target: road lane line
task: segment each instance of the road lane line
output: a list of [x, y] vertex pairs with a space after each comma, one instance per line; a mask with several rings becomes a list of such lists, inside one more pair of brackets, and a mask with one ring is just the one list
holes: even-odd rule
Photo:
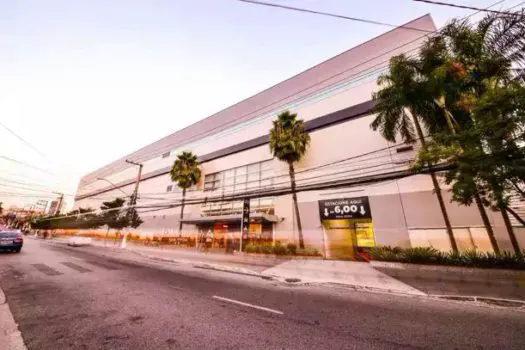
[[71, 262], [62, 262], [60, 263], [76, 271], [82, 273], [92, 272], [92, 270]]
[[248, 303], [243, 302], [236, 300], [218, 296], [214, 295], [212, 298], [240, 305], [252, 308], [269, 312], [281, 315], [283, 314], [283, 312], [269, 308], [264, 307]]
[[41, 272], [47, 275], [51, 276], [62, 275], [62, 273], [54, 269], [47, 265], [43, 264], [30, 264], [34, 267]]

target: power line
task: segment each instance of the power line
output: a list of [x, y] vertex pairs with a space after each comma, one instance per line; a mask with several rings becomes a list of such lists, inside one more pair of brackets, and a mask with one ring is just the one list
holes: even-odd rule
[[263, 6], [271, 7], [300, 12], [332, 17], [342, 19], [372, 24], [385, 26], [393, 28], [401, 28], [418, 31], [427, 32], [432, 32], [427, 30], [419, 28], [408, 26], [402, 25], [398, 25], [377, 21], [343, 15], [321, 11], [303, 8], [289, 6], [267, 2], [251, 0], [238, 0], [236, 1], [247, 3]]
[[46, 173], [50, 175], [56, 176], [57, 175], [53, 173], [44, 169], [37, 167], [28, 163], [11, 158], [6, 156], [0, 155], [0, 158], [16, 163], [27, 167], [36, 170]]
[[486, 12], [490, 13], [507, 15], [514, 16], [521, 16], [522, 14], [503, 11], [491, 10], [487, 8], [481, 8], [470, 6], [458, 4], [448, 3], [438, 1], [426, 0], [414, 0], [412, 1], [426, 3], [436, 5], [453, 7], [456, 8], [472, 10], [480, 12]]
[[41, 156], [45, 158], [47, 158], [47, 156], [35, 147], [30, 143], [23, 138], [3, 123], [0, 120], [0, 126], [1, 126], [14, 136], [20, 141], [37, 153]]
[[[221, 125], [223, 127], [235, 123], [260, 111], [266, 109], [291, 98], [312, 88], [322, 84], [349, 71], [364, 65], [378, 58], [405, 46], [409, 45], [423, 38], [424, 35], [403, 44], [395, 47], [391, 49], [344, 70], [328, 77], [314, 84], [308, 86], [283, 98], [279, 99], [245, 114], [235, 118]], [[173, 145], [168, 145], [163, 148], [154, 150], [146, 154], [141, 155], [133, 160], [141, 161], [154, 154], [160, 154], [174, 147]], [[336, 84], [349, 79], [363, 74], [363, 72], [358, 72], [358, 73], [351, 75], [340, 80], [331, 85], [322, 88], [312, 92], [300, 98], [306, 98], [320, 91], [326, 90], [332, 87]], [[192, 136], [193, 139], [202, 136], [212, 135], [213, 130], [207, 130]], [[388, 63], [389, 59], [388, 59], [368, 68], [365, 72], [384, 63]], [[428, 35], [437, 32], [435, 31], [430, 31], [424, 30]], [[189, 138], [179, 141], [179, 145], [187, 141]], [[112, 169], [110, 168], [104, 171], [108, 172]], [[501, 0], [500, 2], [507, 1], [505, 0]]]
[[[322, 190], [334, 188], [344, 188], [371, 183], [381, 182], [423, 174], [431, 172], [447, 171], [453, 168], [452, 165], [444, 164], [427, 167], [416, 173], [411, 170], [400, 170], [364, 176], [356, 178], [317, 183], [298, 186], [295, 192], [300, 192]], [[263, 191], [259, 190], [250, 192], [246, 192], [229, 196], [217, 196], [185, 201], [185, 205], [191, 205], [232, 201], [238, 201], [244, 199], [251, 199], [280, 196], [292, 193], [291, 187], [286, 187]], [[166, 204], [158, 203], [146, 205], [128, 205], [117, 208], [113, 208], [104, 210], [98, 210], [99, 213], [118, 210], [127, 210], [131, 208], [139, 209], [154, 208], [162, 208], [167, 209], [180, 206], [182, 202], [166, 202]], [[66, 217], [76, 217], [84, 215], [93, 214], [93, 212], [89, 213], [84, 213], [47, 218], [43, 220], [54, 220]]]
[[[395, 47], [394, 48], [377, 55], [367, 60], [328, 77], [314, 84], [308, 86], [302, 89], [276, 101], [270, 103], [238, 117], [233, 119], [222, 125], [225, 126], [235, 123], [258, 112], [266, 109], [294, 97], [295, 96], [345, 73], [368, 63], [376, 59], [413, 43], [431, 34], [435, 34], [442, 30], [442, 28], [428, 33], [415, 39]], [[320, 91], [327, 90], [341, 82], [362, 74], [364, 72], [359, 72], [339, 80], [330, 85], [314, 91], [302, 97], [302, 99], [309, 97]], [[174, 147], [174, 145], [164, 146], [162, 150], [158, 149], [151, 151], [136, 158], [138, 160], [144, 160], [153, 155], [162, 153]], [[213, 131], [204, 131], [191, 137], [193, 138], [204, 136], [211, 136]], [[487, 9], [502, 3], [507, 0], [500, 0], [487, 7]], [[388, 63], [390, 59], [388, 59], [366, 69], [368, 70], [384, 63]], [[179, 141], [179, 145], [188, 141], [189, 138]], [[466, 19], [478, 13], [479, 11], [464, 17]], [[420, 49], [417, 47], [407, 52], [414, 51]], [[108, 172], [111, 171], [111, 167], [104, 171]], [[268, 113], [274, 114], [277, 112], [273, 111]], [[227, 136], [232, 133], [229, 133], [222, 136]], [[281, 108], [282, 105], [274, 108]], [[383, 66], [378, 69], [384, 68]]]
[[[269, 107], [272, 107], [277, 104], [287, 100], [299, 94], [323, 83], [333, 78], [341, 75], [349, 71], [372, 61], [377, 58], [392, 52], [398, 49], [411, 44], [430, 34], [438, 33], [441, 29], [439, 29], [417, 38], [378, 55], [358, 64], [348, 68], [316, 83], [300, 90], [294, 93], [248, 113], [240, 116], [222, 125], [225, 126], [234, 123]], [[303, 99], [316, 93], [319, 91], [326, 90], [341, 82], [349, 79], [363, 73], [362, 71], [357, 74], [347, 77], [335, 82], [331, 85], [317, 90], [302, 97]], [[142, 155], [136, 159], [144, 159], [159, 152], [158, 149]], [[206, 136], [210, 135], [210, 131], [205, 131], [193, 136], [195, 137]], [[502, 3], [507, 0], [501, 0], [487, 7], [487, 9]], [[162, 149], [161, 153], [174, 147], [174, 145], [168, 145]], [[473, 13], [463, 18], [468, 18], [477, 13]], [[188, 140], [188, 139], [179, 141], [179, 145]], [[111, 172], [111, 167], [102, 172]], [[408, 52], [417, 50], [419, 47], [409, 50]], [[375, 65], [376, 66], [389, 61], [387, 60]], [[375, 67], [373, 66], [368, 69]]]
[[[297, 170], [296, 174], [301, 174], [310, 171], [314, 171], [325, 167], [350, 161], [358, 162], [362, 163], [363, 162], [379, 158], [383, 158], [389, 155], [367, 159], [361, 159], [364, 157], [377, 153], [391, 150], [392, 149], [406, 144], [405, 142], [401, 142], [377, 149], [364, 153], [352, 156], [332, 162], [318, 165], [298, 171]], [[281, 174], [266, 178], [258, 180], [254, 180], [245, 182], [240, 184], [245, 184], [257, 182], [261, 180], [272, 180], [283, 177], [288, 177], [290, 174], [283, 172]], [[167, 192], [144, 192], [139, 195], [143, 198], [147, 198], [142, 195], [166, 195]], [[186, 192], [188, 193], [195, 192], [199, 192], [202, 190], [196, 189], [191, 189]], [[118, 187], [110, 188], [105, 192], [112, 191]], [[80, 199], [82, 200], [93, 197], [85, 197]], [[353, 165], [350, 163], [346, 164], [346, 166]], [[97, 192], [100, 194], [101, 192]]]
[[7, 178], [0, 177], [0, 181], [3, 181], [11, 183], [25, 185], [41, 187], [53, 187], [51, 186], [42, 184], [23, 182], [14, 180]]
[[[0, 186], [8, 187], [13, 188], [19, 189], [36, 192], [53, 193], [53, 191], [49, 190], [37, 189], [29, 187], [23, 187], [10, 184], [6, 184], [0, 183]], [[69, 194], [66, 195], [70, 196], [74, 196], [75, 195]]]

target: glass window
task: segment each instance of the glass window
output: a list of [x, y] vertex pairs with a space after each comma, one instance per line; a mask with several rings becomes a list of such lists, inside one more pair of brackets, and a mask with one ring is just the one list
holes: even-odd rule
[[271, 160], [267, 161], [261, 162], [261, 170], [273, 170], [273, 160]]
[[[206, 175], [204, 181], [204, 191], [217, 191], [219, 188], [221, 193], [225, 196], [233, 194], [238, 194], [250, 191], [256, 191], [260, 189], [272, 189], [275, 183], [274, 176], [273, 159], [267, 161], [255, 163], [240, 167], [230, 169], [220, 172]], [[242, 211], [243, 201], [226, 202], [203, 205], [203, 210], [207, 212], [207, 215], [215, 215], [238, 214]], [[263, 199], [250, 199], [251, 207], [257, 210], [262, 210], [265, 212], [273, 210], [273, 198], [267, 198]]]
[[260, 184], [260, 170], [258, 169], [256, 170], [252, 168], [250, 172], [250, 167], [249, 170], [247, 178], [247, 188], [250, 189], [254, 189], [259, 188]]
[[235, 169], [235, 187], [234, 189], [235, 193], [244, 192], [246, 189], [246, 185], [247, 167], [240, 167]]
[[250, 202], [250, 207], [251, 211], [254, 209], [259, 208], [260, 204], [260, 200], [258, 199], [251, 199]]
[[227, 193], [232, 193], [234, 189], [235, 179], [235, 170], [233, 169], [229, 169], [231, 170], [226, 170], [224, 173], [224, 191], [227, 195]]
[[166, 192], [172, 192], [173, 188], [173, 185], [168, 185], [166, 189]]
[[167, 152], [162, 154], [162, 158], [166, 158], [170, 156], [170, 152]]
[[209, 174], [205, 176], [204, 187], [204, 191], [213, 191], [219, 188], [220, 186], [220, 173], [215, 173], [213, 174]]
[[256, 163], [254, 164], [248, 165], [248, 169], [247, 170], [249, 175], [254, 174], [258, 174], [260, 171], [260, 163]]
[[263, 207], [272, 207], [273, 205], [273, 198], [261, 198], [260, 201], [260, 206]]

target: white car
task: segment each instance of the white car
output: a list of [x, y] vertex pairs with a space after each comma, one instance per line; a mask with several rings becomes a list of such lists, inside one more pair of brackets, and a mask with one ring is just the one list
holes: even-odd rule
[[74, 236], [69, 239], [67, 244], [70, 246], [80, 246], [89, 245], [92, 243], [92, 239], [89, 237], [78, 236]]

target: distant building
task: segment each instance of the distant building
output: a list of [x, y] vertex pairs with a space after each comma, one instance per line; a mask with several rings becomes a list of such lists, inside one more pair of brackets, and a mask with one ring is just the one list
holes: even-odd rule
[[37, 210], [42, 212], [46, 212], [47, 207], [49, 202], [48, 200], [38, 200], [36, 203]]
[[55, 200], [51, 201], [48, 211], [48, 215], [56, 215], [56, 214], [59, 210], [58, 206], [60, 201], [58, 200]]

